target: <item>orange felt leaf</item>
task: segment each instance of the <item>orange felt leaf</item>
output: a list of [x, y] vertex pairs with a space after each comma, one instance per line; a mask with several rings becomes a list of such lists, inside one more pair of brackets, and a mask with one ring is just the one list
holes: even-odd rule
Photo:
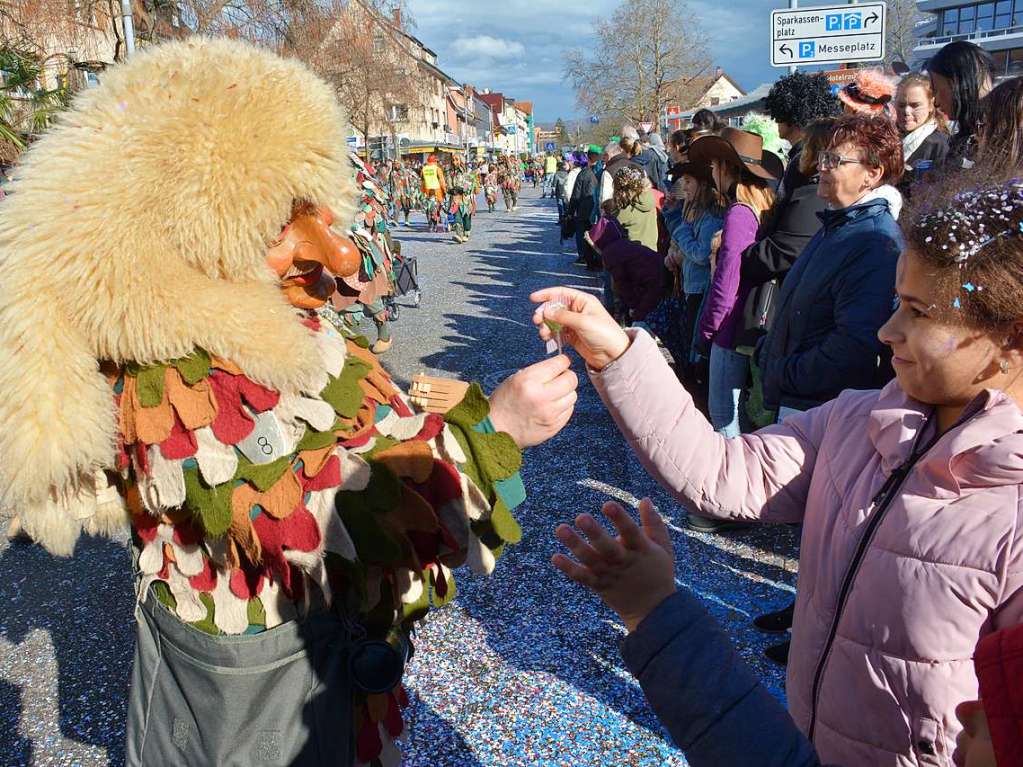
[[417, 484], [425, 483], [432, 474], [434, 466], [434, 457], [431, 447], [424, 441], [407, 441], [375, 454], [373, 459], [383, 464], [400, 477], [407, 477]]
[[190, 387], [185, 383], [176, 368], [168, 366], [165, 375], [165, 387], [170, 401], [186, 429], [193, 431], [213, 423], [218, 412], [216, 400], [209, 382], [205, 379]]
[[260, 503], [261, 494], [245, 482], [235, 488], [232, 494], [232, 518], [228, 533], [228, 539], [237, 546], [232, 553], [229, 546], [228, 557], [229, 561], [238, 557], [237, 547], [243, 551], [251, 563], [258, 563], [261, 559], [261, 546], [252, 524], [250, 516], [250, 511], [253, 505]]
[[308, 478], [312, 478], [318, 475], [335, 450], [335, 445], [329, 445], [323, 448], [315, 450], [307, 450], [299, 453], [299, 457], [303, 464], [303, 473]]
[[277, 519], [284, 519], [291, 515], [302, 501], [303, 493], [302, 487], [295, 473], [289, 468], [267, 492], [260, 494], [259, 503], [268, 514]]
[[389, 400], [383, 393], [366, 378], [359, 381], [359, 385], [362, 390], [364, 398], [380, 404], [386, 404]]
[[137, 401], [136, 388], [136, 378], [125, 375], [119, 410], [119, 429], [125, 443], [131, 445], [139, 441], [135, 425], [135, 409], [131, 402]]
[[211, 355], [211, 366], [213, 367], [234, 375], [242, 375], [243, 371], [239, 366], [232, 362], [215, 355]]
[[174, 425], [174, 411], [170, 403], [166, 386], [164, 387], [163, 398], [158, 406], [145, 408], [141, 406], [138, 396], [137, 386], [132, 386], [130, 392], [127, 384], [128, 376], [126, 382], [125, 393], [130, 393], [129, 406], [132, 411], [138, 440], [147, 445], [160, 444], [170, 436]]
[[375, 723], [381, 722], [386, 717], [388, 710], [388, 694], [369, 694], [366, 698], [366, 707], [370, 720]]

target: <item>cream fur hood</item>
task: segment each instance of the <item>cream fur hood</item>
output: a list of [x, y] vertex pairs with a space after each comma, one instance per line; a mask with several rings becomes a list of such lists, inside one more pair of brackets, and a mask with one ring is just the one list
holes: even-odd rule
[[356, 188], [346, 149], [347, 120], [330, 87], [302, 65], [236, 41], [197, 39], [158, 46], [107, 72], [101, 87], [81, 93], [59, 123], [23, 156], [11, 194], [0, 203], [0, 424], [0, 508], [20, 515], [27, 531], [57, 553], [70, 553], [81, 528], [98, 533], [124, 521], [120, 503], [97, 504], [94, 483], [113, 462], [117, 427], [110, 385], [98, 369], [100, 361], [153, 363], [185, 356], [197, 346], [239, 364], [253, 380], [283, 391], [300, 390], [319, 378], [320, 361], [312, 338], [280, 293], [265, 260], [267, 245], [289, 219], [293, 198], [329, 205], [343, 223], [354, 211]]

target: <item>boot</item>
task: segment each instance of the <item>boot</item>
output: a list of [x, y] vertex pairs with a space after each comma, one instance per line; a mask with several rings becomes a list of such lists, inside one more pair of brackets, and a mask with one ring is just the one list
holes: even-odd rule
[[385, 318], [374, 317], [374, 321], [377, 327], [377, 341], [372, 345], [371, 350], [374, 354], [382, 354], [389, 350], [393, 345], [393, 341], [390, 335], [389, 326]]
[[792, 627], [793, 623], [794, 607], [794, 601], [785, 607], [779, 610], [758, 616], [753, 620], [753, 624], [757, 629], [766, 633], [783, 633]]

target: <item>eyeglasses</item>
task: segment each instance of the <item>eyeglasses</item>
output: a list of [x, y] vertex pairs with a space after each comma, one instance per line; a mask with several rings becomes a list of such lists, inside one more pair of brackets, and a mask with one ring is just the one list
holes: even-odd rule
[[833, 152], [818, 152], [817, 159], [818, 170], [828, 170], [837, 168], [845, 164], [865, 164], [862, 160], [855, 158], [846, 156]]

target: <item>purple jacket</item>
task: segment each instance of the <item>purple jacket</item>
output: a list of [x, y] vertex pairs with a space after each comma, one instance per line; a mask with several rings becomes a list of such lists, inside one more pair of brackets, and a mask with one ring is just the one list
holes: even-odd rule
[[[752, 434], [728, 440], [712, 431], [646, 332], [629, 331], [634, 342], [619, 360], [590, 377], [645, 468], [689, 509], [708, 516], [803, 524], [796, 606], [786, 689], [789, 709], [798, 726], [810, 736], [823, 762], [853, 767], [915, 767], [919, 765], [949, 765], [959, 727], [953, 711], [958, 703], [977, 698], [978, 686], [972, 659], [979, 638], [1023, 621], [1023, 413], [1003, 392], [985, 391], [968, 406], [958, 424], [939, 438], [903, 473], [916, 442], [926, 446], [934, 429], [927, 426], [932, 408], [907, 397], [894, 381], [880, 391], [844, 391], [837, 399]], [[885, 484], [904, 473], [904, 479], [892, 489]]]
[[724, 348], [732, 349], [741, 321], [746, 295], [739, 296], [742, 252], [756, 240], [759, 223], [752, 210], [744, 204], [734, 203], [725, 211], [721, 241], [713, 274], [699, 323], [699, 335]]
[[664, 294], [664, 271], [663, 260], [659, 254], [637, 241], [629, 240], [623, 227], [617, 220], [601, 217], [585, 236], [596, 252], [600, 254], [605, 268], [612, 278], [615, 294], [629, 310], [633, 320], [641, 321], [657, 306]]

